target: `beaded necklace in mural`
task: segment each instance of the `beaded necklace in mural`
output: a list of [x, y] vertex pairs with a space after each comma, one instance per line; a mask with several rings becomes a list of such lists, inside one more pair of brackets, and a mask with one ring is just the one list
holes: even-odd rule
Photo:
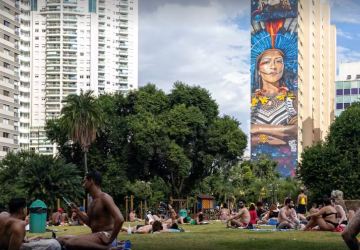
[[279, 102], [283, 102], [287, 99], [291, 99], [291, 100], [295, 99], [295, 95], [291, 92], [285, 87], [280, 87], [277, 95], [273, 97], [269, 97], [265, 95], [265, 92], [267, 91], [259, 89], [255, 91], [255, 95], [252, 98], [251, 102], [251, 106], [254, 107], [258, 105], [265, 106], [270, 104], [270, 106]]

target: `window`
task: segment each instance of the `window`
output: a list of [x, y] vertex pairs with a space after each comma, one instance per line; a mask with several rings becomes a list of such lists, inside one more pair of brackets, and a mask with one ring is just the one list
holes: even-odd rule
[[10, 64], [9, 64], [5, 62], [3, 63], [3, 67], [9, 69], [10, 68]]
[[360, 74], [357, 74], [356, 77], [356, 79], [360, 79]]
[[4, 147], [2, 148], [4, 152], [9, 152], [10, 150], [10, 148], [6, 146], [2, 146]]
[[9, 27], [10, 27], [10, 22], [9, 22], [5, 20], [3, 22], [4, 26]]
[[9, 133], [5, 132], [3, 132], [3, 138], [9, 138]]
[[3, 124], [9, 124], [9, 119], [3, 118]]
[[344, 89], [344, 95], [350, 95], [350, 89]]
[[348, 108], [350, 105], [350, 103], [344, 103], [344, 109]]
[[10, 41], [10, 36], [6, 35], [5, 33], [3, 37], [4, 37], [4, 40], [9, 41]]
[[5, 96], [9, 96], [10, 94], [10, 92], [6, 90], [3, 90], [3, 95]]
[[347, 75], [347, 79], [346, 77], [347, 80], [351, 80], [351, 75]]
[[358, 88], [352, 88], [351, 91], [352, 96], [353, 95], [357, 95], [358, 93]]
[[3, 104], [3, 110], [8, 111], [10, 111], [10, 106], [5, 104]]

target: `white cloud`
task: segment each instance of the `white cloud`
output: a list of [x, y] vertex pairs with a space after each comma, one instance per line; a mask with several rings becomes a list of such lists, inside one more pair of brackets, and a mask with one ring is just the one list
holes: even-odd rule
[[348, 48], [340, 46], [337, 46], [337, 60], [338, 64], [341, 63], [355, 62], [360, 61], [360, 52], [358, 51], [352, 50]]
[[349, 32], [343, 31], [342, 29], [338, 28], [336, 30], [336, 34], [341, 37], [351, 40], [355, 39], [354, 38], [353, 36], [355, 35]]
[[332, 21], [336, 22], [347, 23], [356, 24], [360, 24], [360, 4], [358, 0], [330, 0], [331, 10], [332, 10], [331, 15]]
[[[250, 54], [250, 30], [240, 30], [238, 25], [232, 22], [234, 19], [238, 20], [249, 13], [248, 1], [228, 1], [225, 5], [223, 1], [215, 0], [203, 5], [163, 3], [156, 7], [152, 6], [152, 11], [141, 11], [140, 24], [140, 85], [144, 85], [149, 82], [155, 83], [159, 88], [169, 91], [175, 81], [179, 80], [192, 85], [199, 85], [209, 90], [218, 103], [222, 114], [227, 114], [233, 116], [241, 122], [243, 131], [249, 133], [250, 89], [249, 58]], [[249, 22], [247, 18], [243, 18], [244, 22]]]

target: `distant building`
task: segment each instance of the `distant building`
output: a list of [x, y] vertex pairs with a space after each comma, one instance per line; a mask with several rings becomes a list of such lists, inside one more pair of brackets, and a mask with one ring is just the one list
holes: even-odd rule
[[335, 116], [339, 116], [344, 109], [351, 105], [351, 103], [360, 101], [360, 62], [353, 62], [351, 63], [344, 63], [340, 64], [339, 68], [339, 72], [336, 83], [336, 89], [335, 110]]
[[318, 0], [299, 0], [275, 1], [253, 0], [251, 4], [251, 117], [251, 159], [258, 159], [260, 155], [265, 154], [278, 162], [278, 171], [284, 176], [294, 176], [297, 163], [304, 148], [310, 146], [326, 137], [329, 127], [334, 118], [334, 105], [336, 57], [336, 27], [330, 24], [330, 6], [326, 1]]
[[19, 59], [20, 31], [20, 7], [18, 2], [7, 0], [0, 0], [0, 70], [0, 159], [4, 157], [7, 152], [18, 149], [19, 123], [19, 69], [20, 63]]

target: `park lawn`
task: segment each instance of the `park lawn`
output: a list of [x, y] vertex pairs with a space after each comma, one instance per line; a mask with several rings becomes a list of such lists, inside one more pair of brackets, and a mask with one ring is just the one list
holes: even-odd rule
[[[306, 249], [321, 250], [345, 250], [347, 249], [342, 240], [340, 233], [324, 232], [306, 232], [298, 231], [276, 232], [260, 232], [237, 229], [227, 229], [224, 224], [217, 222], [207, 225], [184, 225], [185, 233], [159, 233], [143, 235], [134, 234], [130, 236], [125, 233], [119, 234], [118, 239], [131, 241], [133, 250], [163, 250], [167, 249], [174, 250], [183, 250], [196, 249], [207, 250], [214, 249], [218, 250], [233, 249], [238, 249], [281, 250], [302, 250]], [[57, 235], [81, 234], [88, 233], [89, 229], [83, 226], [75, 226], [71, 227], [50, 227], [58, 230]], [[45, 233], [45, 237], [51, 237], [51, 233]], [[35, 234], [28, 234], [29, 237]], [[129, 224], [125, 223], [126, 227]]]

